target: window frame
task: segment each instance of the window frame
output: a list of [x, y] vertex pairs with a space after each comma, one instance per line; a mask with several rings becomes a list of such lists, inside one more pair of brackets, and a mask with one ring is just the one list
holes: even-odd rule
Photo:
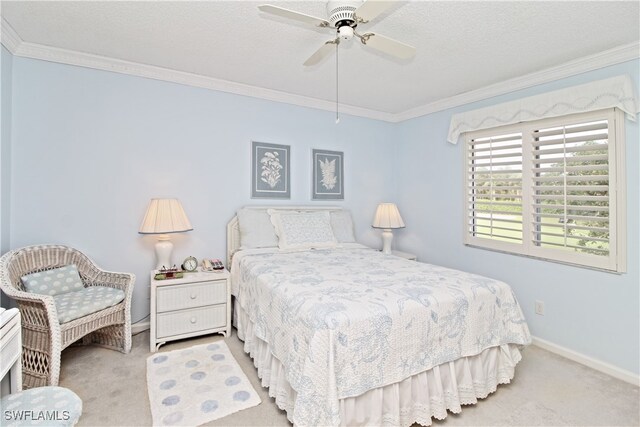
[[[463, 241], [464, 245], [534, 258], [542, 260], [619, 273], [623, 273], [627, 271], [626, 254], [627, 241], [626, 224], [626, 174], [624, 113], [616, 107], [602, 110], [561, 116], [532, 121], [523, 122], [465, 133], [463, 155]], [[534, 185], [534, 155], [533, 136], [535, 130], [563, 126], [568, 126], [581, 122], [608, 120], [609, 224], [609, 256], [587, 254], [535, 245], [533, 241], [533, 222], [535, 214], [533, 189]], [[471, 220], [476, 217], [471, 213], [473, 202], [470, 197], [471, 171], [469, 152], [471, 141], [482, 138], [517, 133], [522, 134], [522, 172], [521, 176], [522, 236], [522, 243], [502, 241], [473, 235]]]

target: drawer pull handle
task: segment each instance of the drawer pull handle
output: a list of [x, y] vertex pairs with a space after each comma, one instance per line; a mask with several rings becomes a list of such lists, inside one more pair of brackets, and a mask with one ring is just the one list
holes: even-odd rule
[[192, 317], [190, 320], [191, 323], [194, 324], [195, 324], [197, 320], [196, 317]]
[[197, 298], [197, 294], [191, 294], [190, 297], [191, 299], [195, 299]]

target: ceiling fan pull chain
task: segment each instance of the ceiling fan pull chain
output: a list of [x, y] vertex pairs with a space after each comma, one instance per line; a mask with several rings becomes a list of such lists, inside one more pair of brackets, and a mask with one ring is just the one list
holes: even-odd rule
[[339, 54], [338, 56], [339, 50], [338, 48], [340, 43], [339, 38], [336, 41], [336, 96], [336, 123], [337, 125], [340, 121], [339, 112], [339, 59], [338, 61]]

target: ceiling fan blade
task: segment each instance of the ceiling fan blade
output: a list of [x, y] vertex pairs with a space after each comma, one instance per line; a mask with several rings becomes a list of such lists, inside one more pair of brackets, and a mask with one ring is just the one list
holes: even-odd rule
[[329, 26], [329, 22], [323, 19], [301, 13], [279, 7], [271, 5], [259, 5], [259, 10], [263, 12], [295, 20], [312, 25], [320, 27], [325, 27]]
[[320, 61], [332, 53], [335, 49], [335, 45], [339, 43], [338, 39], [328, 41], [323, 45], [312, 55], [304, 62], [303, 66], [310, 66], [318, 64]]
[[411, 58], [415, 55], [416, 49], [412, 46], [408, 45], [387, 37], [372, 33], [367, 33], [362, 36], [361, 40], [363, 44], [370, 47], [393, 56], [403, 59], [407, 59]]
[[375, 18], [382, 13], [392, 6], [396, 2], [387, 0], [367, 0], [357, 8], [354, 12], [355, 16], [360, 19], [356, 21], [364, 23], [368, 22]]

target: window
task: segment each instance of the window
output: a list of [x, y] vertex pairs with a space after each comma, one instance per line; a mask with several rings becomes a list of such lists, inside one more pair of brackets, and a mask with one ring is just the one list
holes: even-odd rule
[[625, 188], [624, 173], [624, 117], [618, 109], [600, 111], [528, 122], [468, 133], [466, 137], [465, 161], [466, 189], [465, 244], [556, 261], [621, 272], [626, 270]]

